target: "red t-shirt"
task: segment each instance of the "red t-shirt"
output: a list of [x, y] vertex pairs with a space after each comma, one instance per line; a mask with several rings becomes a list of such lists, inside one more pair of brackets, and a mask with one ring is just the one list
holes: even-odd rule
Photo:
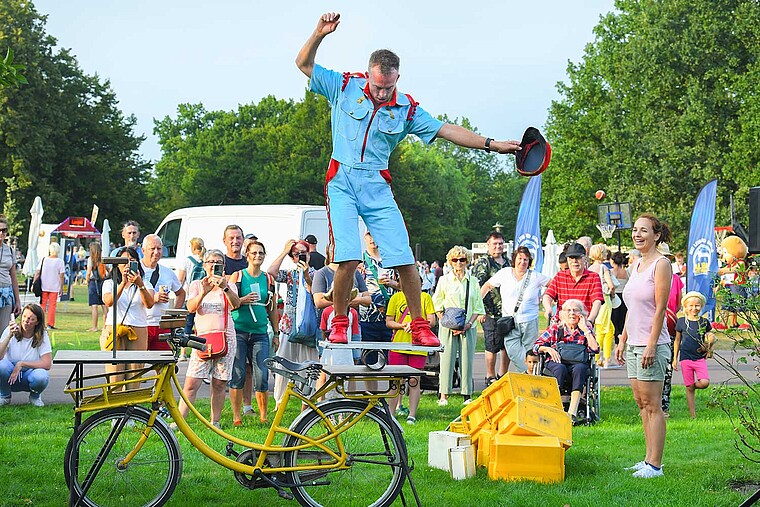
[[557, 301], [557, 308], [560, 310], [565, 302], [570, 299], [577, 299], [582, 301], [587, 312], [590, 312], [595, 301], [604, 302], [601, 281], [599, 275], [585, 268], [577, 282], [568, 270], [558, 272], [550, 282], [548, 286], [545, 294]]

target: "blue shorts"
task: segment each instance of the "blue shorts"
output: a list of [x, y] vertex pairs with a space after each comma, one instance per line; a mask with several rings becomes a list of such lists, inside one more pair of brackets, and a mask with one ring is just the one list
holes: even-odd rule
[[364, 249], [364, 243], [359, 231], [358, 217], [361, 216], [379, 248], [385, 268], [414, 264], [414, 258], [409, 242], [408, 234], [403, 217], [396, 203], [389, 183], [379, 171], [347, 167], [331, 159], [327, 177], [325, 191], [330, 231], [330, 239], [334, 246], [333, 258], [335, 262], [361, 260]]

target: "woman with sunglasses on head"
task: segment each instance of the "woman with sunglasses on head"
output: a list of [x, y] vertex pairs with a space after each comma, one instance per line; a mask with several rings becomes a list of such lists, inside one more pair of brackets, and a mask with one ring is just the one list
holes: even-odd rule
[[[111, 277], [104, 281], [102, 287], [102, 301], [108, 309], [104, 327], [100, 337], [101, 350], [110, 350], [107, 346], [112, 335], [114, 306], [113, 287], [115, 282], [117, 289], [117, 298], [116, 319], [117, 325], [124, 326], [129, 329], [129, 337], [112, 339], [112, 346], [119, 350], [147, 350], [148, 344], [147, 315], [146, 309], [152, 307], [154, 303], [154, 290], [149, 281], [143, 279], [144, 271], [139, 260], [139, 255], [134, 247], [124, 247], [118, 256], [127, 258], [127, 263], [115, 266], [111, 271]], [[114, 373], [141, 367], [139, 363], [130, 364], [106, 365], [106, 373]], [[111, 380], [124, 380], [124, 375], [111, 376]], [[137, 389], [140, 384], [134, 383], [125, 387], [129, 389]]]
[[[237, 285], [240, 301], [240, 307], [232, 312], [237, 340], [237, 345], [231, 380], [229, 384], [234, 426], [242, 426], [241, 405], [246, 394], [254, 390], [261, 423], [267, 422], [269, 372], [264, 362], [270, 355], [268, 324], [271, 324], [274, 334], [272, 345], [276, 349], [279, 345], [279, 316], [276, 305], [277, 301], [273, 277], [260, 269], [267, 253], [263, 243], [252, 239], [246, 239], [241, 250], [248, 263], [248, 267], [232, 274], [229, 279], [229, 283]], [[248, 399], [242, 415], [252, 415], [251, 399]]]
[[4, 331], [8, 326], [11, 319], [11, 314], [18, 315], [21, 311], [18, 283], [16, 271], [16, 255], [14, 251], [6, 242], [9, 235], [9, 226], [6, 217], [0, 214], [0, 332]]
[[[193, 404], [203, 380], [211, 376], [211, 423], [218, 428], [225, 399], [227, 382], [232, 378], [232, 371], [236, 348], [235, 329], [231, 312], [240, 305], [236, 286], [228, 283], [224, 274], [225, 254], [219, 250], [212, 249], [207, 251], [203, 259], [206, 276], [191, 283], [188, 290], [187, 311], [196, 313], [195, 324], [197, 336], [224, 332], [227, 350], [225, 355], [210, 359], [202, 359], [197, 350], [192, 353], [187, 369], [183, 391], [189, 401]], [[187, 416], [189, 409], [183, 399], [178, 406], [183, 417]]]
[[[465, 404], [470, 403], [473, 390], [473, 368], [477, 329], [476, 321], [480, 315], [484, 315], [485, 311], [477, 278], [467, 273], [467, 250], [462, 246], [454, 246], [448, 251], [447, 260], [452, 270], [439, 279], [433, 298], [434, 305], [439, 321], [439, 338], [444, 350], [441, 354], [440, 364], [439, 405], [444, 406], [448, 404], [448, 397], [452, 392], [453, 375], [458, 350], [459, 351], [461, 370], [461, 390]], [[444, 312], [451, 308], [460, 308], [465, 310], [464, 325], [461, 329], [453, 329], [445, 326]]]
[[[311, 293], [312, 277], [315, 271], [309, 265], [309, 245], [304, 241], [287, 240], [283, 250], [272, 262], [267, 271], [278, 283], [287, 283], [287, 293], [282, 316], [279, 322], [280, 340], [276, 355], [295, 362], [302, 362], [308, 360], [319, 361], [319, 355], [316, 346], [316, 335], [313, 345], [292, 342], [288, 339], [290, 334], [295, 331], [296, 321], [296, 311], [299, 285], [304, 284], [307, 290]], [[276, 407], [282, 399], [287, 385], [287, 379], [280, 375], [275, 375], [274, 395]], [[291, 269], [279, 269], [285, 257], [289, 257], [295, 267]]]

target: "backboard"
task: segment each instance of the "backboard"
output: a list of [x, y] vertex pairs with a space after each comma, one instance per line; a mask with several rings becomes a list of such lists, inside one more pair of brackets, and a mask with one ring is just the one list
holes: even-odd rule
[[615, 225], [617, 229], [632, 229], [632, 223], [630, 203], [626, 202], [615, 202], [613, 203], [598, 204], [598, 224]]

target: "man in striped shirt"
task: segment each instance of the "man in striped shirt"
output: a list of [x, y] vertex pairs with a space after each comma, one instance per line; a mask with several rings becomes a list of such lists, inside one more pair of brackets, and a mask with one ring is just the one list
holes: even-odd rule
[[601, 280], [599, 275], [585, 268], [584, 261], [586, 253], [584, 247], [577, 242], [568, 247], [566, 254], [569, 270], [561, 271], [550, 281], [542, 301], [549, 324], [552, 322], [552, 310], [555, 302], [560, 309], [567, 300], [574, 299], [582, 301], [588, 314], [587, 319], [593, 324], [604, 300], [602, 290]]

